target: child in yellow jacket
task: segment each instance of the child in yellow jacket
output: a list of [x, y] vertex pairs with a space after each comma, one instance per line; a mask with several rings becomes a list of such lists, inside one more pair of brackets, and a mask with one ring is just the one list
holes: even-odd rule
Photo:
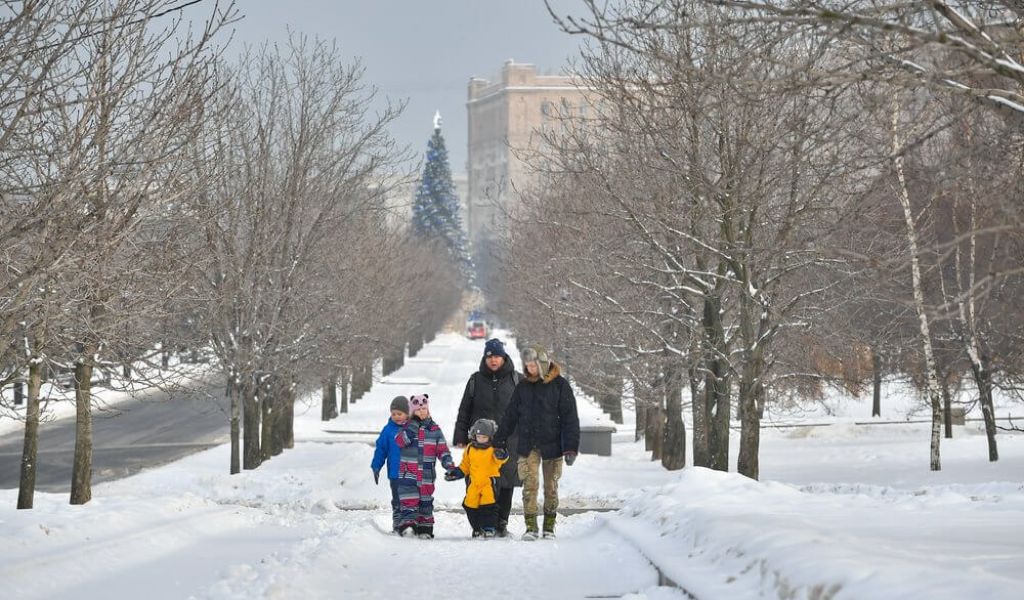
[[471, 537], [495, 538], [498, 516], [496, 497], [501, 465], [508, 460], [508, 452], [503, 449], [497, 449], [492, 446], [492, 440], [498, 425], [491, 419], [478, 419], [469, 430], [470, 443], [466, 449], [460, 466], [447, 474], [445, 480], [454, 480], [465, 476], [467, 483], [467, 489], [463, 505], [473, 532]]

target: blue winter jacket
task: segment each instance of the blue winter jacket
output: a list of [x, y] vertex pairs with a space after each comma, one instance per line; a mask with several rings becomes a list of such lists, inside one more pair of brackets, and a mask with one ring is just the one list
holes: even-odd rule
[[389, 419], [376, 441], [376, 446], [373, 458], [371, 464], [371, 468], [375, 470], [381, 469], [386, 461], [388, 468], [388, 479], [399, 479], [400, 448], [394, 439], [403, 428]]

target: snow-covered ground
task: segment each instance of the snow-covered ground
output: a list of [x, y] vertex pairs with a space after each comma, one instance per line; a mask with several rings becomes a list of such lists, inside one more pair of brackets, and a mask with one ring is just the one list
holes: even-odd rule
[[[586, 597], [683, 598], [680, 590], [658, 585], [658, 570], [698, 598], [928, 598], [1018, 598], [1024, 586], [1024, 435], [1000, 435], [1000, 462], [990, 465], [979, 426], [957, 427], [954, 440], [943, 440], [943, 472], [927, 471], [927, 425], [853, 425], [864, 413], [865, 401], [836, 401], [820, 414], [798, 416], [831, 426], [764, 430], [761, 456], [762, 482], [697, 468], [667, 473], [634, 442], [630, 415], [615, 435], [613, 457], [584, 456], [563, 472], [563, 507], [622, 509], [561, 516], [557, 541], [472, 541], [460, 507], [462, 483], [439, 483], [437, 540], [400, 539], [386, 533], [390, 522], [388, 488], [374, 485], [368, 467], [375, 433], [386, 422], [388, 402], [395, 394], [429, 393], [434, 416], [449, 436], [466, 377], [478, 366], [483, 344], [444, 334], [336, 420], [321, 424], [315, 403], [296, 417], [297, 446], [254, 471], [228, 476], [228, 447], [219, 447], [124, 480], [97, 485], [89, 504], [72, 508], [64, 495], [38, 494], [33, 511], [15, 511], [17, 490], [0, 490], [0, 598], [103, 599], [363, 598], [415, 594], [420, 597], [582, 598]], [[917, 401], [892, 385], [883, 417], [902, 421]], [[608, 423], [597, 408], [581, 400], [581, 419], [586, 423]], [[511, 530], [518, 535], [524, 527], [514, 516]]]

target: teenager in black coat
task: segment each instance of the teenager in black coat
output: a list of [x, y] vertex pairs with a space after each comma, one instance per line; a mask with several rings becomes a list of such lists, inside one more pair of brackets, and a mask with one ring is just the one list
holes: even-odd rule
[[[523, 504], [527, 530], [523, 539], [536, 539], [537, 534], [539, 474], [543, 472], [544, 494], [543, 508], [544, 512], [543, 537], [553, 537], [558, 505], [558, 485], [563, 463], [572, 465], [578, 453], [580, 432], [576, 403], [570, 384], [561, 374], [559, 364], [549, 360], [543, 348], [531, 347], [521, 352], [526, 376], [515, 388], [510, 402], [501, 420], [495, 439], [495, 445], [505, 445], [518, 456], [517, 469], [523, 484]], [[518, 440], [511, 439], [514, 434], [518, 436]]]

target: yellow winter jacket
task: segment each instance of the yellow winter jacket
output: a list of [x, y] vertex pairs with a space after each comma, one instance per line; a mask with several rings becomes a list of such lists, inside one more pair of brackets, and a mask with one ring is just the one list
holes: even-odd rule
[[465, 474], [469, 481], [464, 501], [464, 505], [470, 508], [478, 508], [483, 505], [496, 503], [495, 492], [492, 479], [500, 476], [500, 468], [509, 458], [500, 459], [494, 456], [494, 447], [478, 448], [470, 444], [466, 449], [459, 468]]

